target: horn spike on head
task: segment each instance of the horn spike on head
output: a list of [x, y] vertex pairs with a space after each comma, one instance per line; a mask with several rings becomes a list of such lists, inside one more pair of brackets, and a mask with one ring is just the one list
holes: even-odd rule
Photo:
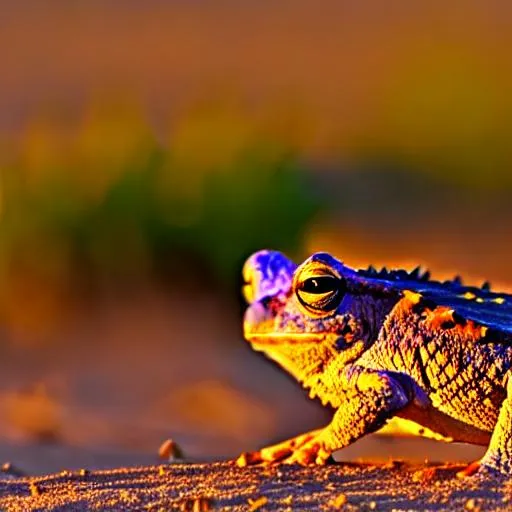
[[490, 291], [491, 289], [491, 285], [489, 281], [484, 281], [481, 286], [481, 289], [484, 291]]
[[410, 277], [414, 278], [412, 279], [417, 279], [420, 277], [421, 273], [421, 268], [422, 267], [418, 266], [412, 270], [410, 274]]
[[429, 281], [431, 276], [431, 274], [429, 270], [425, 270], [425, 271], [421, 277], [419, 278], [423, 281]]
[[453, 278], [452, 282], [453, 284], [458, 286], [462, 286], [462, 280], [461, 276], [457, 275]]

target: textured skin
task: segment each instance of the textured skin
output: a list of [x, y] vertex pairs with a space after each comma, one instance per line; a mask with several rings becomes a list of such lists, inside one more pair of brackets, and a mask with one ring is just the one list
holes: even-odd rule
[[324, 464], [333, 452], [382, 427], [392, 416], [412, 421], [424, 427], [417, 432], [438, 439], [488, 445], [487, 452], [478, 464], [473, 464], [467, 473], [493, 471], [512, 474], [512, 384], [509, 378], [512, 361], [512, 295], [492, 293], [486, 283], [480, 288], [462, 286], [459, 278], [442, 283], [430, 280], [428, 273], [368, 269], [355, 272], [327, 253], [316, 253], [298, 267], [279, 252], [261, 251], [249, 257], [244, 267], [244, 293], [249, 304], [244, 319], [244, 334], [255, 350], [262, 351], [294, 376], [315, 397], [336, 409], [331, 423], [324, 428], [255, 452], [242, 454], [237, 461], [241, 465], [281, 461], [305, 464]]

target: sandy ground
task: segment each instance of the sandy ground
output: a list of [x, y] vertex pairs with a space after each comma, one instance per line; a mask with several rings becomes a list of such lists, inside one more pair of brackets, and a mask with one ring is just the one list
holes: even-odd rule
[[428, 466], [409, 466], [393, 463], [385, 465], [339, 464], [323, 467], [304, 468], [295, 466], [277, 466], [270, 468], [238, 468], [229, 462], [206, 464], [180, 464], [118, 469], [109, 471], [85, 472], [65, 472], [48, 476], [0, 481], [0, 507], [7, 512], [30, 510], [49, 511], [101, 510], [105, 511], [128, 510], [189, 510], [194, 511], [217, 510], [233, 511], [318, 510], [404, 510], [510, 510], [512, 487], [508, 480], [497, 478], [455, 478], [455, 471], [461, 467], [439, 468], [433, 475]]

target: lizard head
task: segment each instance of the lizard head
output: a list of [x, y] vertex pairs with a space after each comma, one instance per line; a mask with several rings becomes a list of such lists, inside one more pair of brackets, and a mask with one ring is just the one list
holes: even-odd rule
[[357, 272], [345, 266], [337, 259], [326, 253], [316, 253], [298, 266], [280, 252], [263, 250], [252, 255], [246, 262], [243, 269], [244, 285], [244, 295], [249, 305], [244, 315], [244, 335], [255, 350], [261, 351], [282, 366], [304, 384], [320, 372], [332, 359], [347, 363], [358, 358], [374, 341], [382, 320], [397, 299], [386, 294], [379, 294], [377, 290], [369, 290], [367, 284]]

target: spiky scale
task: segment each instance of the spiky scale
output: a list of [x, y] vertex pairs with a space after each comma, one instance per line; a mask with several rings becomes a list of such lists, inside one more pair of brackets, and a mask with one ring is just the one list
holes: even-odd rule
[[431, 276], [430, 271], [426, 270], [420, 278], [423, 281], [429, 281]]
[[410, 278], [415, 280], [418, 279], [421, 274], [421, 267], [419, 266], [415, 267], [410, 273]]
[[388, 277], [389, 275], [389, 273], [386, 267], [385, 266], [379, 271], [378, 271], [377, 275], [382, 278]]
[[373, 265], [369, 265], [367, 269], [367, 272], [371, 275], [375, 275], [377, 274], [377, 270], [376, 269]]
[[461, 276], [457, 275], [452, 279], [452, 283], [457, 286], [462, 286], [463, 284], [463, 282]]

